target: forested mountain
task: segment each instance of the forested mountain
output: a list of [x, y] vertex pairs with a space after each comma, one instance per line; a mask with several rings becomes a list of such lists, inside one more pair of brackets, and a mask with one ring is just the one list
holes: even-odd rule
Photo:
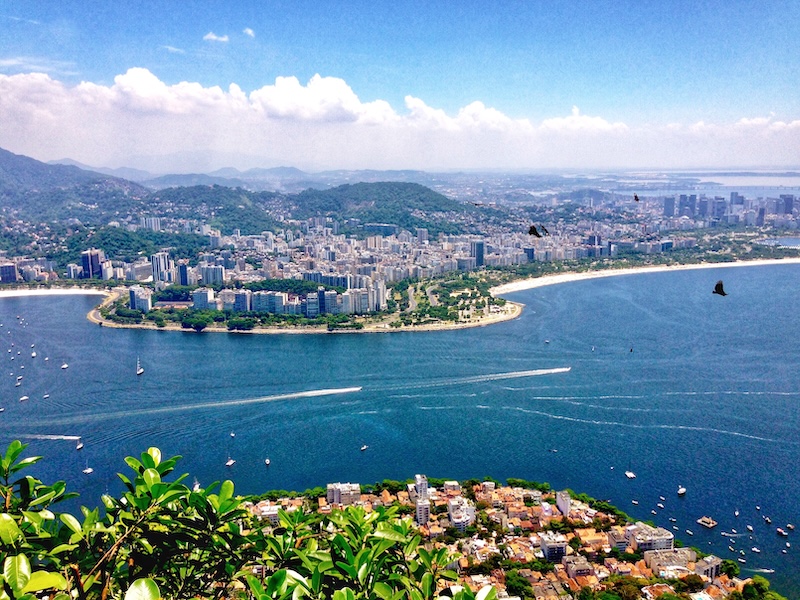
[[34, 221], [68, 219], [78, 219], [82, 221], [94, 221], [98, 215], [107, 219], [110, 214], [119, 214], [120, 209], [127, 210], [148, 193], [147, 189], [129, 181], [65, 165], [50, 165], [0, 149], [0, 209], [9, 210], [19, 218]]
[[[206, 223], [229, 235], [237, 228], [244, 234], [255, 234], [284, 227], [278, 220], [328, 217], [341, 222], [350, 219], [357, 223], [381, 222], [394, 224], [409, 230], [425, 226], [433, 234], [440, 232], [457, 233], [464, 230], [465, 217], [474, 211], [474, 207], [451, 199], [417, 183], [390, 181], [348, 184], [328, 189], [310, 189], [294, 194], [244, 189], [244, 178], [279, 176], [300, 179], [309, 175], [293, 168], [255, 169], [242, 173], [242, 188], [215, 184], [224, 175], [235, 175], [235, 169], [224, 170], [217, 175], [170, 176], [160, 180], [161, 186], [180, 181], [197, 184], [153, 190], [129, 181], [81, 169], [73, 165], [47, 164], [0, 149], [0, 211], [6, 216], [33, 223], [76, 220], [85, 225], [95, 227], [128, 220], [137, 223], [140, 216], [158, 216], [164, 219], [187, 220]], [[418, 172], [396, 172], [407, 177], [413, 177]], [[351, 225], [349, 231], [357, 231], [357, 225]], [[363, 172], [373, 176], [382, 172]]]

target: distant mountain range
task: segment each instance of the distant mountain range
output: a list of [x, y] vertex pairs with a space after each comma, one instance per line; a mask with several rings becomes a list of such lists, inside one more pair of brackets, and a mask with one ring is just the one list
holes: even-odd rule
[[230, 167], [222, 168], [208, 173], [174, 174], [157, 175], [146, 171], [129, 168], [121, 168], [113, 169], [89, 166], [70, 159], [64, 159], [56, 161], [50, 161], [49, 165], [69, 165], [85, 170], [130, 180], [152, 189], [160, 189], [198, 185], [217, 185], [234, 188], [239, 187], [253, 191], [299, 192], [310, 188], [317, 189], [325, 189], [348, 183], [393, 181], [431, 185], [441, 180], [441, 176], [422, 171], [410, 170], [359, 170], [353, 171], [339, 170], [311, 173], [292, 167], [254, 168], [243, 171]]
[[[257, 233], [280, 226], [271, 215], [278, 214], [297, 219], [324, 216], [343, 222], [350, 219], [363, 223], [372, 222], [392, 223], [411, 230], [424, 226], [434, 234], [440, 231], [458, 233], [464, 229], [462, 216], [475, 211], [475, 207], [449, 198], [411, 180], [435, 177], [420, 171], [335, 171], [311, 174], [289, 167], [241, 171], [229, 168], [206, 174], [152, 176], [147, 172], [121, 169], [92, 170], [74, 161], [60, 161], [56, 164], [48, 164], [0, 149], [0, 211], [30, 222], [78, 220], [82, 224], [96, 226], [132, 218], [137, 222], [140, 216], [170, 215], [175, 218], [204, 221], [230, 234], [235, 228], [244, 233]], [[137, 182], [116, 176], [123, 173], [135, 175]]]

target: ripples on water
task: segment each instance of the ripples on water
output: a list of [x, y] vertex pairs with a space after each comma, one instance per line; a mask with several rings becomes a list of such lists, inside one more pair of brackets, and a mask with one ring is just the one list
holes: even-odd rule
[[[122, 458], [157, 444], [166, 455], [183, 454], [179, 469], [206, 483], [230, 476], [243, 494], [277, 488], [299, 490], [333, 481], [372, 482], [386, 478], [405, 479], [417, 473], [457, 479], [487, 476], [532, 479], [610, 499], [623, 509], [670, 528], [669, 516], [696, 532], [691, 543], [726, 558], [730, 554], [722, 531], [752, 523], [761, 555], [748, 558], [747, 568], [775, 568], [771, 580], [784, 595], [800, 591], [794, 572], [800, 572], [800, 540], [787, 556], [779, 553], [784, 541], [757, 516], [756, 504], [778, 524], [799, 523], [800, 484], [792, 467], [800, 461], [800, 380], [795, 373], [800, 347], [800, 296], [786, 282], [798, 277], [799, 265], [673, 272], [600, 279], [519, 292], [508, 296], [527, 305], [520, 319], [495, 326], [450, 332], [332, 335], [247, 336], [102, 329], [83, 318], [96, 298], [54, 297], [0, 299], [0, 351], [5, 352], [0, 389], [6, 411], [0, 415], [3, 443], [20, 436], [46, 458], [35, 468], [46, 482], [62, 477], [92, 505], [102, 491], [119, 489], [114, 473], [124, 469]], [[694, 521], [706, 513], [720, 522], [715, 531], [701, 530]], [[711, 296], [714, 282], [723, 277], [729, 297]], [[660, 494], [667, 498], [657, 517], [650, 514]], [[147, 371], [139, 378], [134, 373], [137, 355]], [[96, 469], [90, 478], [80, 473], [87, 461]], [[680, 483], [690, 490], [682, 500], [674, 493]], [[74, 449], [77, 435], [87, 444], [79, 453]], [[229, 455], [238, 460], [232, 468], [222, 466]], [[628, 468], [638, 473], [634, 481], [623, 477]], [[21, 355], [6, 353], [12, 340]], [[37, 357], [30, 359], [30, 343], [36, 343]], [[13, 386], [19, 373], [24, 373], [21, 387]]]

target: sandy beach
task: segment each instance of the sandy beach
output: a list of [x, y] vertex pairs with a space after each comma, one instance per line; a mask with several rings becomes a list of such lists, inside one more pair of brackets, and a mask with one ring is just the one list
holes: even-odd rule
[[606, 277], [696, 269], [728, 268], [737, 267], [788, 264], [800, 264], [800, 258], [787, 258], [785, 259], [768, 259], [719, 263], [703, 263], [682, 265], [633, 267], [622, 269], [591, 270], [583, 272], [567, 273], [550, 275], [507, 283], [491, 289], [492, 294], [496, 296], [545, 286]]
[[24, 288], [0, 289], [0, 298], [35, 296], [66, 295], [92, 295], [105, 296], [110, 293], [106, 290], [102, 290], [86, 288], [66, 287], [62, 288], [40, 288], [42, 289]]
[[[549, 275], [512, 282], [495, 287], [489, 291], [495, 296], [546, 286], [598, 278], [695, 269], [725, 268], [787, 264], [800, 264], [800, 258], [788, 258], [718, 263], [704, 263], [683, 265], [635, 267], [620, 269], [593, 270]], [[443, 322], [397, 328], [390, 327], [389, 320], [376, 323], [368, 323], [360, 330], [349, 329], [330, 331], [324, 326], [283, 328], [276, 327], [255, 329], [247, 331], [230, 331], [225, 327], [207, 327], [203, 332], [254, 334], [301, 334], [382, 333], [416, 331], [443, 331], [486, 326], [517, 318], [522, 312], [524, 304], [508, 301], [499, 311], [474, 320], [459, 323]], [[28, 289], [21, 288], [0, 290], [0, 298], [51, 295], [94, 295], [106, 297], [102, 303], [87, 314], [88, 321], [110, 328], [131, 328], [196, 333], [191, 329], [184, 329], [178, 324], [170, 323], [160, 328], [150, 321], [139, 324], [121, 324], [102, 319], [98, 308], [114, 301], [127, 290], [118, 287], [111, 290], [100, 290], [88, 288], [62, 287], [64, 288]]]

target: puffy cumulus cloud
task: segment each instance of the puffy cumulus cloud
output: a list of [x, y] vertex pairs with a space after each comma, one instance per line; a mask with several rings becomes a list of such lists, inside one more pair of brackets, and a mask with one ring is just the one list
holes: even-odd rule
[[229, 36], [227, 35], [217, 36], [213, 31], [209, 31], [206, 35], [202, 36], [204, 41], [220, 42], [225, 43], [229, 42]]
[[573, 110], [571, 114], [534, 123], [513, 118], [477, 100], [450, 114], [410, 95], [399, 112], [383, 100], [362, 101], [345, 80], [317, 75], [304, 84], [295, 77], [278, 77], [274, 83], [248, 93], [232, 82], [226, 89], [192, 82], [165, 83], [147, 69], [133, 68], [115, 77], [111, 86], [85, 82], [70, 87], [43, 72], [0, 76], [0, 147], [45, 160], [69, 157], [94, 166], [134, 166], [157, 172], [188, 172], [230, 166], [242, 168], [288, 164], [311, 170], [331, 168], [416, 168], [430, 170], [446, 168], [657, 168], [715, 166], [791, 165], [800, 162], [800, 120], [751, 117], [728, 123], [671, 123], [633, 127]]
[[541, 129], [545, 130], [571, 132], [598, 132], [623, 131], [628, 129], [627, 125], [619, 122], [615, 123], [611, 123], [601, 117], [594, 117], [581, 114], [578, 106], [573, 106], [570, 116], [564, 117], [556, 117], [544, 120], [541, 124]]
[[254, 30], [248, 27], [248, 28], [243, 29], [243, 33], [248, 36], [252, 38], [255, 38], [255, 34]]
[[267, 117], [318, 122], [359, 122], [373, 124], [387, 123], [396, 120], [397, 116], [386, 101], [379, 101], [363, 103], [343, 79], [331, 77], [322, 77], [317, 74], [304, 87], [296, 77], [277, 77], [274, 85], [266, 86], [252, 92], [249, 97], [253, 106]]

